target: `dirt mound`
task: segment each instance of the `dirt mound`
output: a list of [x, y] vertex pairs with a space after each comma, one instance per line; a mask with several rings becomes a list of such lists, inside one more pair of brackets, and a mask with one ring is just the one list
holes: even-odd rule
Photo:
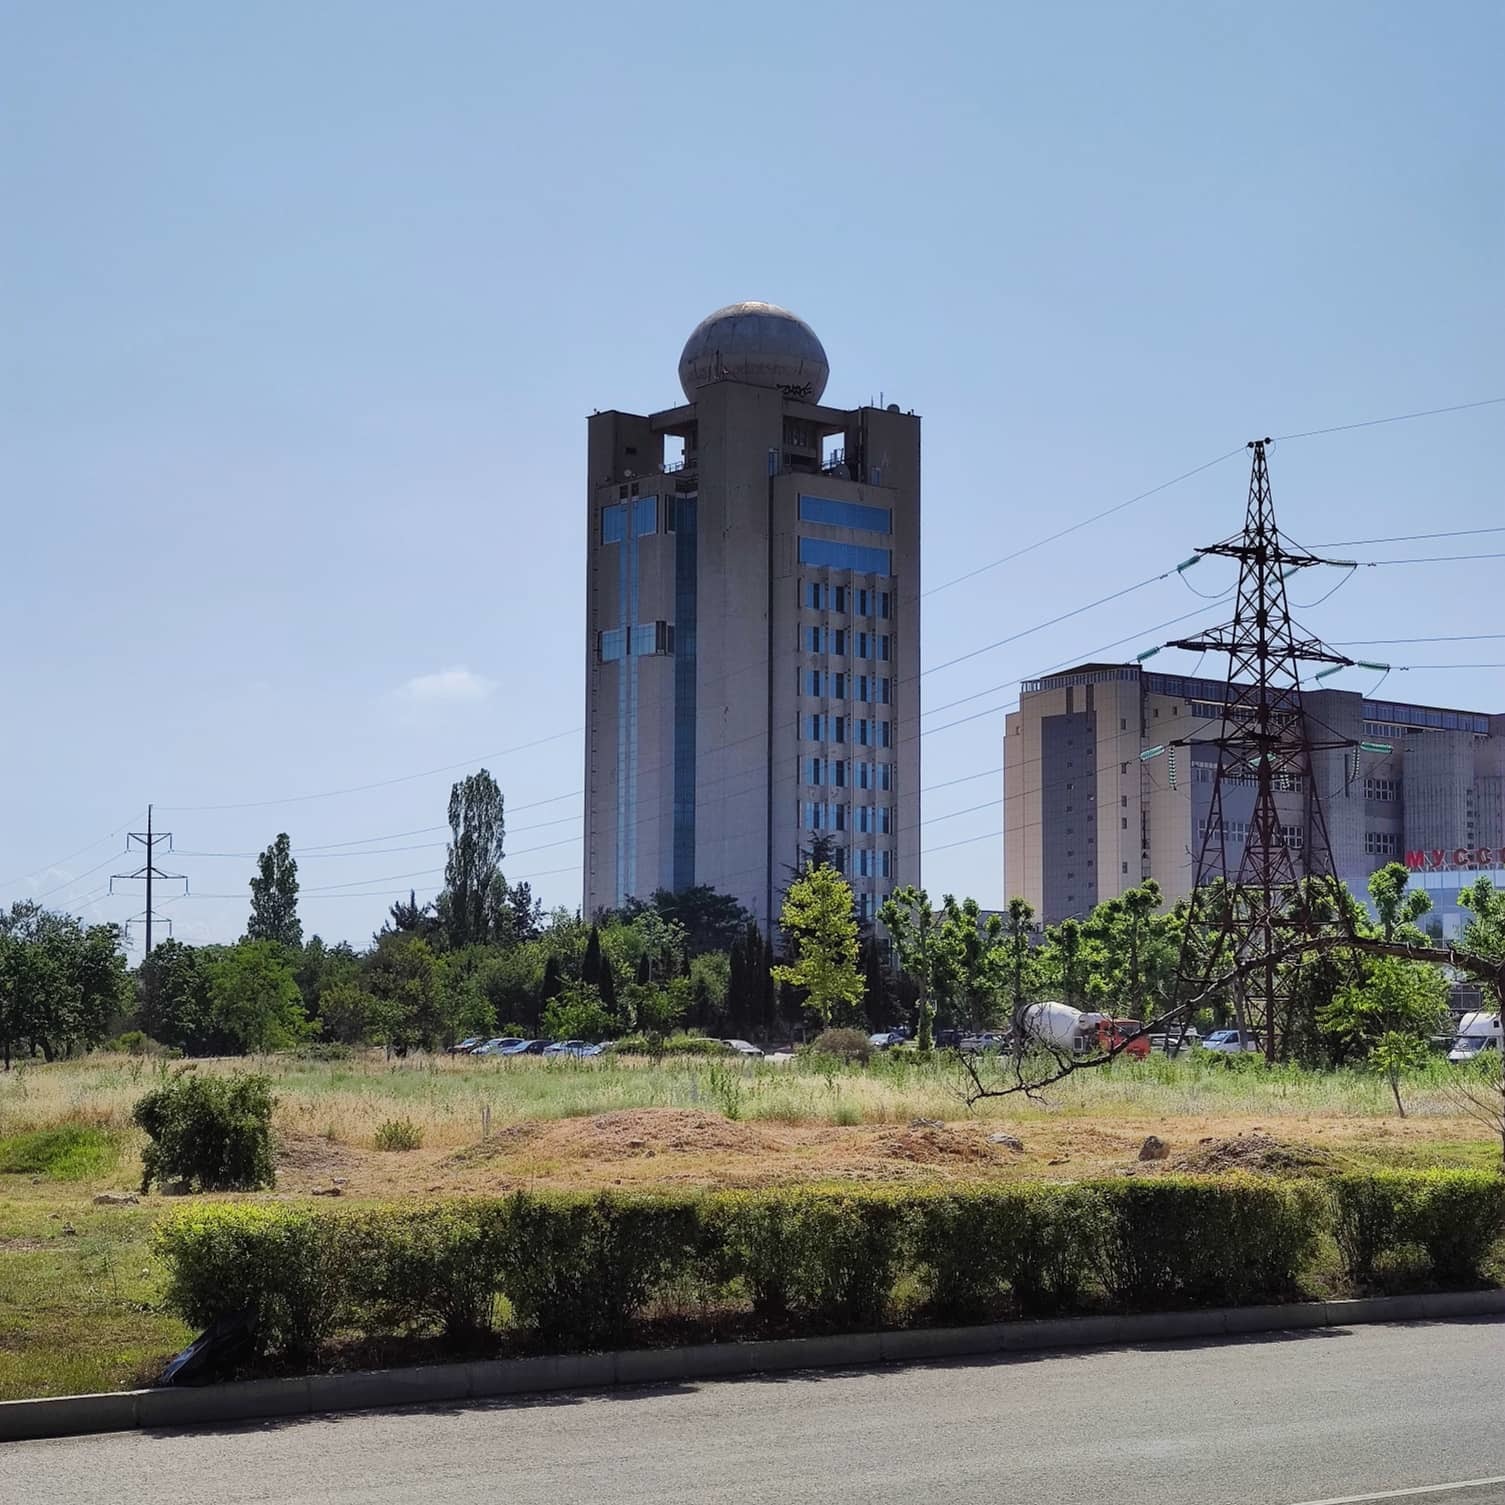
[[784, 1148], [783, 1142], [773, 1133], [757, 1125], [734, 1121], [698, 1109], [621, 1109], [583, 1119], [565, 1119], [553, 1123], [535, 1137], [532, 1143], [540, 1151], [599, 1159], [621, 1159], [652, 1154], [774, 1151]]
[[445, 1165], [462, 1166], [511, 1154], [535, 1142], [547, 1125], [539, 1120], [524, 1120], [494, 1128], [485, 1139], [450, 1154], [444, 1161]]
[[1197, 1150], [1170, 1163], [1168, 1169], [1179, 1172], [1208, 1173], [1242, 1170], [1266, 1174], [1304, 1174], [1331, 1168], [1334, 1163], [1332, 1156], [1325, 1151], [1311, 1147], [1283, 1144], [1267, 1134], [1256, 1131], [1247, 1135], [1205, 1142]]
[[917, 1120], [905, 1127], [880, 1131], [874, 1135], [871, 1150], [884, 1157], [925, 1164], [976, 1163], [998, 1159], [999, 1147], [990, 1144], [980, 1130], [971, 1126], [960, 1127], [937, 1120]]

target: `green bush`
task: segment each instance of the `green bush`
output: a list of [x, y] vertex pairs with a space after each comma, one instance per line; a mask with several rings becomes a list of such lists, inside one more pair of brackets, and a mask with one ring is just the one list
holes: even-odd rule
[[1102, 1230], [1102, 1208], [1090, 1188], [1023, 1185], [918, 1193], [911, 1196], [913, 1255], [928, 1272], [931, 1310], [950, 1320], [974, 1320], [999, 1315], [1010, 1303], [1017, 1315], [1034, 1316], [1068, 1310], [1077, 1305], [1086, 1279], [1096, 1265]]
[[701, 1056], [726, 1056], [730, 1050], [722, 1040], [703, 1036], [682, 1034], [672, 1035], [657, 1045], [643, 1034], [632, 1034], [613, 1042], [610, 1048], [614, 1052], [625, 1054]]
[[708, 1201], [704, 1213], [723, 1273], [745, 1285], [758, 1317], [777, 1321], [793, 1314], [825, 1325], [876, 1323], [886, 1310], [902, 1253], [903, 1218], [901, 1200], [888, 1193], [802, 1190], [722, 1194]]
[[1341, 1177], [1334, 1185], [1241, 1176], [1129, 1178], [1081, 1184], [902, 1190], [810, 1188], [677, 1194], [527, 1194], [352, 1212], [263, 1204], [203, 1205], [162, 1224], [155, 1245], [168, 1268], [167, 1303], [194, 1326], [250, 1305], [266, 1350], [307, 1360], [338, 1330], [376, 1336], [439, 1331], [459, 1347], [492, 1327], [498, 1294], [510, 1302], [512, 1327], [528, 1346], [553, 1351], [623, 1344], [651, 1304], [693, 1320], [706, 1303], [747, 1302], [764, 1329], [870, 1327], [894, 1316], [896, 1293], [922, 1292], [930, 1313], [953, 1321], [1002, 1315], [1260, 1301], [1294, 1295], [1320, 1232], [1332, 1231], [1352, 1277], [1361, 1282], [1420, 1261], [1421, 1277], [1458, 1284], [1476, 1281], [1505, 1218], [1505, 1180], [1478, 1172], [1397, 1173]]
[[249, 1308], [256, 1314], [257, 1342], [263, 1350], [310, 1361], [337, 1327], [349, 1299], [352, 1269], [341, 1221], [288, 1205], [208, 1204], [186, 1210], [158, 1225], [153, 1248], [168, 1268], [166, 1303], [191, 1325], [205, 1327], [224, 1315]]
[[1102, 1204], [1101, 1282], [1111, 1301], [1126, 1307], [1149, 1307], [1186, 1302], [1197, 1304], [1235, 1304], [1290, 1295], [1314, 1248], [1317, 1212], [1311, 1192], [1298, 1183], [1241, 1175], [1216, 1177], [1161, 1177], [1101, 1184], [1095, 1191]]
[[383, 1151], [409, 1151], [421, 1148], [423, 1141], [422, 1127], [407, 1118], [385, 1120], [377, 1129], [374, 1138], [374, 1148]]
[[157, 1053], [161, 1048], [147, 1036], [144, 1031], [138, 1029], [127, 1031], [105, 1042], [101, 1049], [107, 1052], [121, 1054], [144, 1055]]
[[236, 1073], [226, 1078], [180, 1075], [136, 1102], [131, 1118], [152, 1140], [143, 1152], [142, 1191], [148, 1191], [153, 1181], [163, 1186], [177, 1181], [204, 1191], [249, 1190], [275, 1185], [270, 1125], [273, 1100], [268, 1077]]
[[1403, 1251], [1414, 1246], [1425, 1252], [1425, 1266], [1404, 1283], [1427, 1279], [1446, 1285], [1476, 1284], [1487, 1256], [1505, 1231], [1505, 1179], [1485, 1172], [1435, 1170], [1422, 1172], [1379, 1172], [1343, 1175], [1332, 1180], [1333, 1230], [1347, 1276], [1359, 1285], [1373, 1283], [1383, 1271], [1391, 1285], [1405, 1274]]
[[698, 1243], [697, 1198], [602, 1193], [588, 1198], [517, 1193], [508, 1201], [500, 1232], [500, 1287], [523, 1326], [533, 1329], [546, 1344], [595, 1346], [622, 1339], [657, 1284], [685, 1266]]
[[340, 1233], [351, 1278], [351, 1309], [356, 1324], [371, 1332], [417, 1331], [438, 1325], [450, 1339], [466, 1341], [491, 1330], [502, 1265], [502, 1235], [508, 1204], [492, 1200], [478, 1199], [431, 1204], [420, 1209], [381, 1209], [341, 1219]]
[[873, 1052], [868, 1036], [859, 1030], [848, 1028], [829, 1028], [822, 1031], [807, 1048], [811, 1054], [828, 1055], [845, 1061], [866, 1063], [870, 1060]]

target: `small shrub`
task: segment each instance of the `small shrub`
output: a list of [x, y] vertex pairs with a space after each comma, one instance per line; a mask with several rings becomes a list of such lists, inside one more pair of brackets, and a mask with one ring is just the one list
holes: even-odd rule
[[419, 1209], [382, 1209], [346, 1219], [342, 1232], [346, 1245], [355, 1320], [369, 1331], [420, 1330], [438, 1325], [452, 1341], [468, 1342], [491, 1329], [501, 1273], [501, 1233], [507, 1206], [497, 1200], [445, 1201]]
[[275, 1185], [270, 1125], [273, 1100], [268, 1077], [238, 1073], [226, 1078], [180, 1075], [136, 1102], [131, 1118], [152, 1140], [143, 1152], [142, 1190], [181, 1181], [193, 1189], [212, 1191], [256, 1189]]
[[1379, 1172], [1339, 1176], [1332, 1183], [1334, 1233], [1347, 1275], [1358, 1284], [1380, 1283], [1392, 1289], [1421, 1284], [1429, 1274], [1436, 1283], [1455, 1286], [1478, 1283], [1490, 1251], [1505, 1231], [1505, 1178], [1485, 1172], [1436, 1170], [1424, 1172]]
[[154, 1237], [154, 1251], [168, 1268], [165, 1303], [192, 1326], [205, 1327], [222, 1317], [249, 1308], [255, 1315], [258, 1347], [302, 1360], [312, 1360], [340, 1324], [348, 1300], [351, 1268], [340, 1221], [287, 1205], [210, 1204], [183, 1211], [159, 1224]]
[[1333, 1232], [1347, 1277], [1361, 1285], [1374, 1281], [1380, 1257], [1402, 1241], [1414, 1215], [1415, 1177], [1400, 1173], [1343, 1174], [1330, 1183], [1333, 1202]]
[[732, 1122], [741, 1119], [744, 1088], [744, 1079], [741, 1071], [726, 1064], [713, 1062], [708, 1067], [705, 1078], [707, 1095], [715, 1100], [725, 1117]]
[[409, 1151], [421, 1148], [423, 1141], [422, 1127], [406, 1117], [384, 1121], [377, 1129], [374, 1138], [375, 1149], [383, 1151]]
[[671, 1035], [657, 1044], [644, 1034], [636, 1033], [614, 1041], [610, 1049], [621, 1054], [700, 1056], [716, 1057], [729, 1055], [729, 1049], [722, 1040], [705, 1036], [682, 1034]]
[[586, 1198], [518, 1193], [508, 1200], [500, 1235], [501, 1288], [522, 1325], [533, 1329], [547, 1344], [597, 1346], [622, 1339], [658, 1283], [682, 1268], [699, 1242], [697, 1201], [693, 1198], [604, 1194]]
[[334, 1063], [348, 1061], [356, 1056], [356, 1049], [349, 1043], [325, 1041], [306, 1043], [297, 1050], [295, 1058], [306, 1061], [324, 1063]]
[[887, 1193], [802, 1190], [727, 1194], [711, 1200], [704, 1209], [725, 1275], [740, 1280], [749, 1291], [757, 1317], [777, 1321], [796, 1315], [828, 1325], [872, 1324], [886, 1311], [902, 1253], [903, 1220], [900, 1201]]
[[139, 1056], [158, 1053], [162, 1048], [141, 1030], [129, 1030], [106, 1042], [102, 1048], [106, 1052]]
[[96, 1127], [75, 1124], [16, 1134], [0, 1139], [0, 1174], [22, 1174], [39, 1176], [58, 1181], [79, 1181], [102, 1175], [114, 1166], [119, 1157], [120, 1147], [116, 1137]]
[[872, 1055], [872, 1046], [866, 1034], [859, 1030], [847, 1028], [829, 1028], [822, 1031], [809, 1046], [810, 1053], [821, 1055], [828, 1055], [850, 1062], [868, 1063]]
[[1095, 1190], [1104, 1207], [1103, 1240], [1100, 1257], [1103, 1284], [1111, 1299], [1122, 1305], [1143, 1307], [1188, 1302], [1196, 1304], [1234, 1304], [1286, 1295], [1295, 1289], [1299, 1272], [1313, 1251], [1317, 1220], [1313, 1197], [1299, 1184], [1235, 1174], [1215, 1178], [1170, 1177], [1099, 1184]]
[[1435, 1171], [1423, 1174], [1412, 1235], [1426, 1251], [1438, 1284], [1457, 1286], [1479, 1283], [1484, 1265], [1497, 1241], [1505, 1234], [1505, 1177], [1478, 1171]]

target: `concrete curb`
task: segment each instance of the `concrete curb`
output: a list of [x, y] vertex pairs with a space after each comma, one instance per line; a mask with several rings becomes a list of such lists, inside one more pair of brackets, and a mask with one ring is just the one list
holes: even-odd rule
[[1505, 1289], [1295, 1304], [1015, 1322], [601, 1353], [455, 1363], [378, 1371], [250, 1381], [198, 1388], [159, 1389], [0, 1402], [0, 1442], [129, 1430], [232, 1423], [363, 1409], [452, 1403], [514, 1395], [673, 1382], [805, 1369], [842, 1368], [1066, 1348], [1228, 1337], [1320, 1327], [1337, 1328], [1396, 1321], [1431, 1321], [1470, 1316], [1505, 1315]]

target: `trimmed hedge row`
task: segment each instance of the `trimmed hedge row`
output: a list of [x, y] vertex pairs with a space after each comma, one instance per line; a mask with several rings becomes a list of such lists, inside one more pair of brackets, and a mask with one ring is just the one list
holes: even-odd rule
[[1505, 1179], [1471, 1171], [1340, 1176], [1332, 1182], [1270, 1180], [1238, 1175], [949, 1189], [861, 1190], [802, 1189], [688, 1194], [529, 1194], [347, 1212], [265, 1203], [203, 1204], [161, 1224], [155, 1246], [168, 1269], [168, 1304], [194, 1326], [252, 1307], [263, 1349], [305, 1363], [337, 1332], [373, 1337], [439, 1332], [458, 1345], [489, 1332], [504, 1297], [510, 1326], [534, 1346], [555, 1351], [622, 1343], [650, 1305], [693, 1318], [712, 1305], [742, 1308], [763, 1328], [856, 1328], [911, 1314], [957, 1321], [1078, 1311], [1244, 1303], [1293, 1297], [1325, 1231], [1333, 1235], [1349, 1278], [1362, 1284], [1402, 1266], [1414, 1283], [1472, 1284], [1505, 1224]]

